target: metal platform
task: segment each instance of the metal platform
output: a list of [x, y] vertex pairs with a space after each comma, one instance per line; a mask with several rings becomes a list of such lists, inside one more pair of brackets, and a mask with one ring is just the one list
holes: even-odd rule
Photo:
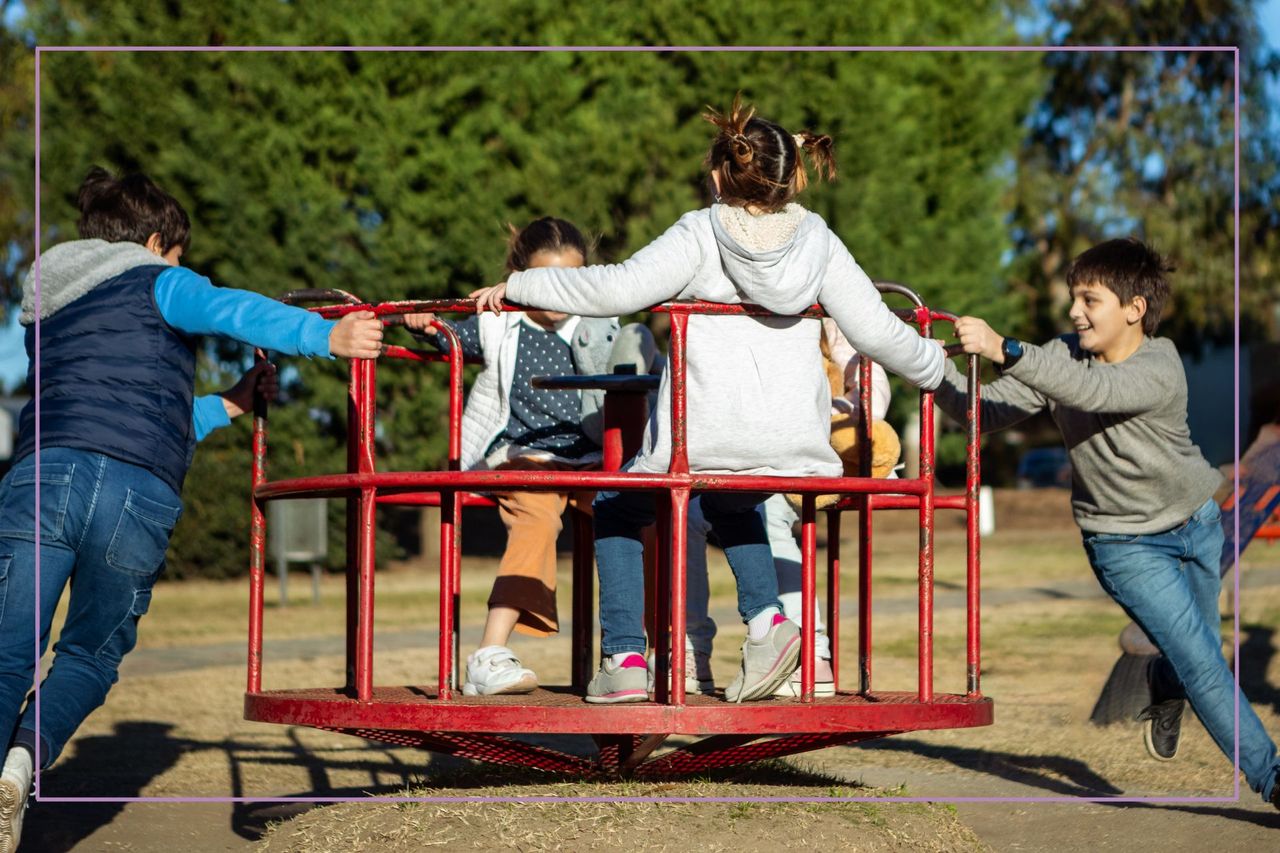
[[[809, 478], [690, 474], [686, 456], [684, 379], [687, 320], [692, 313], [768, 315], [757, 306], [672, 303], [652, 309], [671, 314], [672, 464], [666, 475], [634, 475], [617, 470], [638, 445], [648, 381], [603, 377], [598, 386], [606, 389], [603, 471], [459, 471], [463, 363], [448, 356], [389, 346], [383, 359], [449, 363], [449, 448], [446, 469], [432, 472], [378, 472], [374, 451], [375, 362], [353, 360], [348, 399], [348, 471], [272, 482], [266, 481], [267, 423], [265, 402], [255, 406], [248, 675], [244, 707], [246, 720], [308, 726], [479, 760], [584, 775], [666, 775], [694, 772], [916, 730], [990, 725], [994, 706], [980, 691], [977, 363], [968, 359], [970, 400], [965, 493], [957, 497], [935, 496], [932, 393], [920, 394], [921, 439], [919, 477], [888, 481], [865, 477]], [[656, 659], [658, 689], [653, 701], [601, 706], [584, 702], [584, 688], [598, 658], [591, 629], [595, 622], [591, 531], [588, 517], [573, 510], [572, 684], [517, 696], [465, 697], [458, 688], [461, 506], [487, 502], [476, 491], [607, 489], [651, 490], [659, 500], [658, 544], [650, 564], [646, 616]], [[826, 617], [836, 679], [840, 685], [840, 518], [846, 510], [858, 513], [856, 690], [816, 699], [814, 635], [802, 631], [799, 697], [735, 704], [685, 692], [685, 522], [691, 493], [710, 490], [783, 491], [801, 495], [802, 622], [812, 626], [818, 581], [816, 496], [842, 495], [827, 514]], [[266, 501], [321, 495], [347, 499], [347, 678], [342, 686], [268, 691], [261, 689]], [[378, 505], [440, 505], [440, 601], [436, 683], [428, 686], [373, 686], [375, 515]], [[881, 510], [913, 510], [919, 516], [917, 689], [911, 693], [873, 690], [871, 519]], [[964, 693], [935, 692], [933, 675], [933, 534], [936, 511], [965, 512], [967, 535]], [[328, 318], [367, 309], [391, 322], [407, 312], [474, 312], [469, 299], [365, 305], [349, 294], [308, 292], [294, 297], [346, 302], [312, 309]], [[929, 337], [934, 320], [955, 321], [955, 316], [930, 309], [902, 285], [879, 283], [881, 289], [909, 297], [914, 307], [897, 313]], [[588, 758], [517, 738], [591, 735], [599, 753]], [[864, 412], [870, 410], [870, 361], [861, 364]], [[862, 471], [870, 471], [870, 426], [864, 422]], [[672, 736], [699, 739], [666, 752], [656, 752]], [[460, 352], [454, 332], [437, 320], [436, 327]], [[588, 387], [591, 379], [578, 377], [574, 387]], [[822, 316], [816, 305], [802, 316]]]

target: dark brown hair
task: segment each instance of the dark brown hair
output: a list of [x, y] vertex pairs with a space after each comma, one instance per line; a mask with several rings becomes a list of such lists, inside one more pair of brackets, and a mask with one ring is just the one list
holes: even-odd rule
[[744, 106], [739, 92], [727, 113], [722, 113], [708, 106], [704, 118], [719, 128], [705, 161], [707, 169], [720, 174], [719, 200], [723, 203], [738, 206], [754, 205], [769, 213], [780, 210], [808, 185], [808, 176], [802, 156], [802, 151], [810, 159], [819, 178], [833, 180], [837, 174], [831, 137], [802, 131], [794, 135], [775, 123], [755, 116], [755, 107]]
[[151, 234], [159, 234], [164, 253], [179, 245], [186, 251], [190, 242], [190, 219], [180, 204], [145, 175], [136, 173], [117, 178], [101, 167], [93, 166], [79, 188], [77, 202], [80, 213], [78, 228], [80, 237], [86, 239], [96, 238], [112, 242], [133, 242], [145, 245]]
[[543, 217], [518, 230], [511, 224], [507, 225], [509, 233], [506, 267], [508, 272], [522, 271], [528, 268], [533, 256], [541, 251], [559, 252], [571, 249], [578, 251], [585, 261], [589, 251], [588, 242], [578, 228], [568, 221], [553, 217]]
[[1135, 238], [1131, 237], [1107, 241], [1091, 248], [1074, 259], [1067, 273], [1067, 282], [1070, 289], [1086, 285], [1100, 285], [1114, 292], [1122, 305], [1127, 306], [1138, 296], [1146, 301], [1146, 311], [1142, 321], [1144, 334], [1154, 336], [1171, 290], [1168, 275], [1175, 271], [1176, 267], [1146, 244]]

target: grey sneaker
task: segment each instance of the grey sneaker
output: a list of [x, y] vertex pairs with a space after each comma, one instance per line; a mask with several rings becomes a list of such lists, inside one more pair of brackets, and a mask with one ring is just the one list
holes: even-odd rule
[[643, 656], [639, 654], [633, 654], [621, 665], [615, 664], [611, 657], [605, 657], [597, 673], [588, 686], [585, 699], [588, 703], [601, 704], [648, 701], [647, 678], [648, 669]]
[[467, 658], [467, 679], [463, 686], [463, 693], [467, 696], [529, 693], [538, 687], [536, 675], [533, 671], [522, 666], [519, 660], [510, 649], [504, 646], [488, 646], [479, 649]]
[[30, 754], [23, 747], [14, 747], [9, 751], [0, 774], [0, 853], [12, 853], [17, 850], [33, 775], [33, 768]]
[[1137, 721], [1145, 721], [1144, 734], [1144, 743], [1150, 756], [1161, 761], [1171, 761], [1177, 754], [1180, 737], [1180, 725], [1184, 707], [1184, 699], [1173, 699], [1147, 706], [1137, 717]]
[[800, 632], [795, 623], [780, 617], [762, 640], [754, 641], [749, 638], [742, 644], [743, 658], [739, 672], [726, 690], [726, 701], [741, 702], [767, 697], [782, 683], [787, 680], [795, 669], [800, 650]]
[[[686, 664], [685, 689], [686, 695], [697, 693], [709, 696], [714, 693], [715, 687], [710, 664], [710, 654], [694, 651], [691, 643], [686, 636]], [[648, 673], [647, 682], [648, 692], [653, 693], [655, 689], [655, 681], [656, 661], [654, 652], [650, 652], [646, 659]]]
[[[815, 661], [815, 674], [814, 697], [819, 698], [830, 698], [835, 696], [834, 675], [830, 660], [817, 657]], [[776, 688], [773, 696], [799, 698], [801, 694], [801, 674], [799, 664], [789, 678]]]

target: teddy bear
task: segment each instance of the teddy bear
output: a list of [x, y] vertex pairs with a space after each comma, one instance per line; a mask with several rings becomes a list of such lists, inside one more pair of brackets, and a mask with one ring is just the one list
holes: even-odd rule
[[[850, 477], [862, 476], [861, 469], [858, 417], [853, 411], [835, 411], [832, 416], [830, 442], [843, 464], [843, 476]], [[901, 458], [901, 443], [895, 430], [885, 420], [873, 419], [871, 423], [871, 477], [887, 478]], [[820, 343], [825, 372], [830, 386], [833, 401], [846, 401], [845, 368], [833, 358], [831, 346], [825, 328]], [[816, 502], [817, 509], [827, 509], [839, 501], [839, 495], [819, 495]], [[799, 495], [787, 495], [787, 500], [799, 514], [801, 504]]]

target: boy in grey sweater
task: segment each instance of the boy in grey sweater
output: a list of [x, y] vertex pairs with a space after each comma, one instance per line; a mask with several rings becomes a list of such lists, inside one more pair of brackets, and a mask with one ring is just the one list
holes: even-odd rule
[[[1002, 429], [1047, 409], [1061, 431], [1072, 463], [1072, 508], [1090, 564], [1101, 585], [1162, 651], [1148, 673], [1154, 702], [1141, 713], [1148, 752], [1161, 761], [1176, 755], [1185, 698], [1225, 755], [1234, 755], [1236, 686], [1221, 649], [1218, 606], [1223, 533], [1213, 493], [1221, 478], [1191, 441], [1187, 423], [1187, 388], [1184, 370], [1173, 342], [1154, 336], [1169, 290], [1167, 263], [1149, 247], [1133, 238], [1105, 242], [1076, 257], [1067, 275], [1073, 301], [1069, 314], [1076, 331], [1038, 347], [999, 335], [981, 318], [961, 317], [955, 328], [966, 352], [981, 354], [995, 364], [1002, 376], [982, 389], [982, 429]], [[1277, 749], [1246, 699], [1239, 697], [1239, 765], [1252, 789], [1280, 809]], [[965, 418], [965, 379], [950, 362], [935, 400], [953, 419]]]

